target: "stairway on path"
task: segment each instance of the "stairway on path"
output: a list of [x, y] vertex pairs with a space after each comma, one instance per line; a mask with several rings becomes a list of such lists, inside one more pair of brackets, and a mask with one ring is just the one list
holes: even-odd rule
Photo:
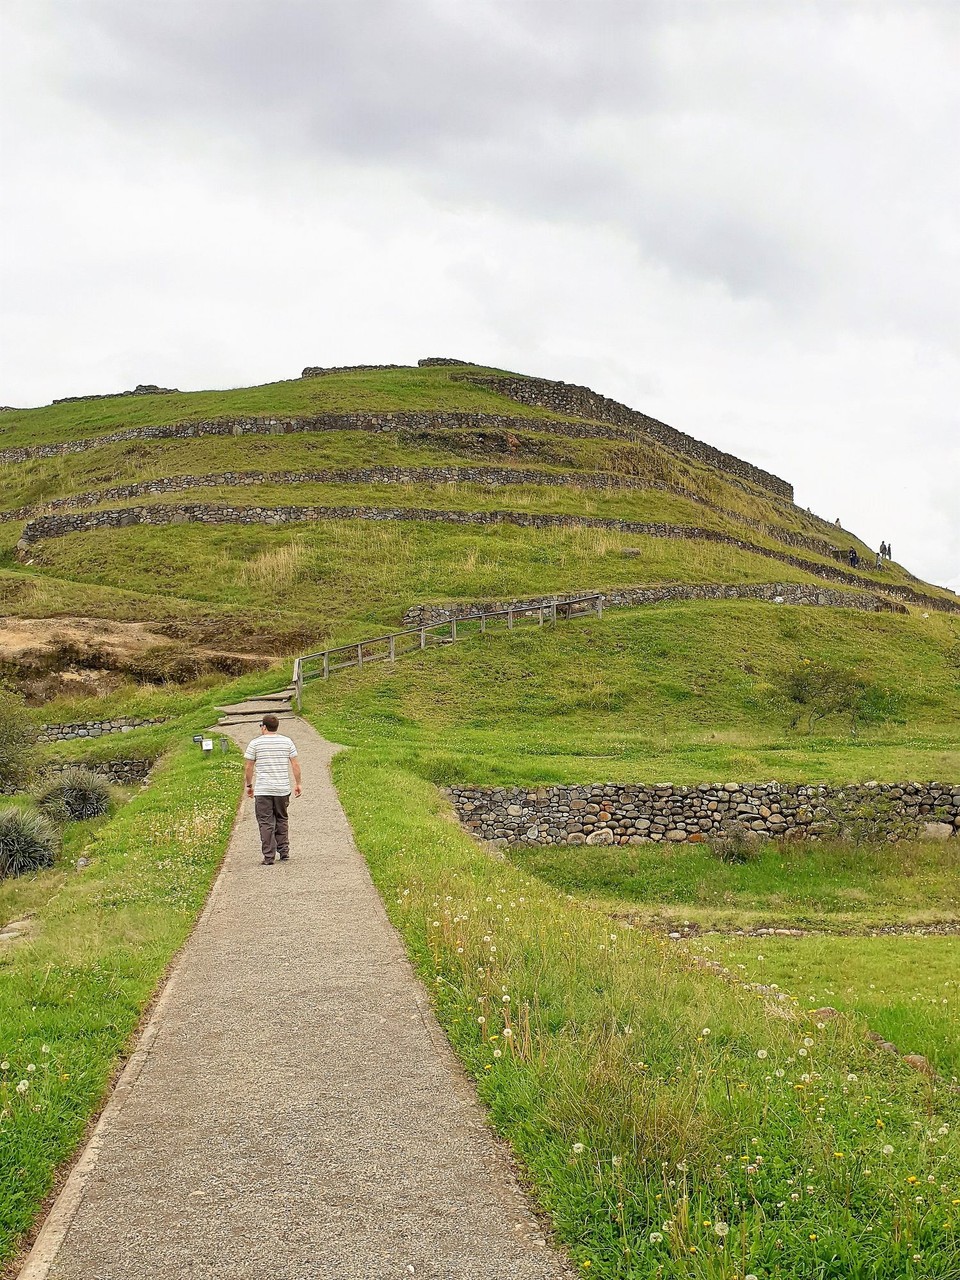
[[226, 728], [231, 726], [258, 723], [264, 714], [271, 713], [279, 716], [290, 715], [293, 711], [292, 700], [294, 693], [293, 687], [289, 686], [281, 690], [258, 695], [238, 703], [215, 707], [221, 713], [217, 726]]

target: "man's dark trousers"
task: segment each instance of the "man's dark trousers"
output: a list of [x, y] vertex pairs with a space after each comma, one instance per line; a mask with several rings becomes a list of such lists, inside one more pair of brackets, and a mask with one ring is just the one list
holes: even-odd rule
[[265, 861], [272, 862], [278, 856], [284, 860], [289, 854], [288, 816], [289, 794], [280, 796], [266, 795], [255, 796], [254, 806], [261, 839], [262, 854]]

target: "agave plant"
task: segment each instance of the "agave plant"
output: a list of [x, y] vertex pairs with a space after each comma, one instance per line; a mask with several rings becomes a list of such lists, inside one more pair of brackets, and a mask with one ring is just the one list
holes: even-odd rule
[[16, 806], [0, 808], [0, 877], [18, 875], [51, 867], [54, 863], [59, 846], [59, 834], [53, 823], [41, 813]]
[[103, 816], [109, 812], [112, 800], [112, 790], [109, 783], [101, 776], [83, 768], [77, 767], [65, 771], [41, 788], [36, 797], [38, 806], [50, 817], [57, 821], [68, 820], [76, 821]]

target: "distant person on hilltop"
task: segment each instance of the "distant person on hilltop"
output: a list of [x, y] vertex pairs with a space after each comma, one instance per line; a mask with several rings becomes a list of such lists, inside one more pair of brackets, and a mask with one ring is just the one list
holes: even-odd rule
[[878, 550], [876, 554], [876, 560], [875, 565], [876, 569], [881, 570], [883, 567], [883, 559], [882, 550]]
[[288, 807], [291, 793], [290, 774], [292, 769], [294, 784], [293, 795], [302, 795], [302, 781], [296, 746], [289, 737], [279, 734], [279, 719], [274, 713], [266, 713], [261, 720], [260, 735], [249, 743], [245, 752], [245, 787], [247, 795], [254, 799], [254, 808], [260, 834], [263, 865], [272, 865], [278, 856], [280, 861], [289, 860]]
[[848, 553], [848, 561], [851, 567], [856, 568], [859, 564], [859, 557], [855, 548], [851, 547]]

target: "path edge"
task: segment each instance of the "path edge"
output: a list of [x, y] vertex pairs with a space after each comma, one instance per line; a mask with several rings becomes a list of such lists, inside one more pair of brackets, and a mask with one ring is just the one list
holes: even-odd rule
[[165, 1010], [181, 976], [185, 954], [191, 941], [213, 910], [223, 887], [231, 844], [242, 813], [243, 799], [241, 795], [226, 844], [222, 861], [203, 908], [171, 962], [166, 978], [153, 1002], [147, 1021], [137, 1037], [134, 1049], [115, 1082], [86, 1142], [79, 1153], [45, 1217], [29, 1251], [17, 1271], [14, 1259], [13, 1280], [46, 1280], [79, 1209], [87, 1183], [97, 1164], [105, 1138], [119, 1117], [151, 1054]]

